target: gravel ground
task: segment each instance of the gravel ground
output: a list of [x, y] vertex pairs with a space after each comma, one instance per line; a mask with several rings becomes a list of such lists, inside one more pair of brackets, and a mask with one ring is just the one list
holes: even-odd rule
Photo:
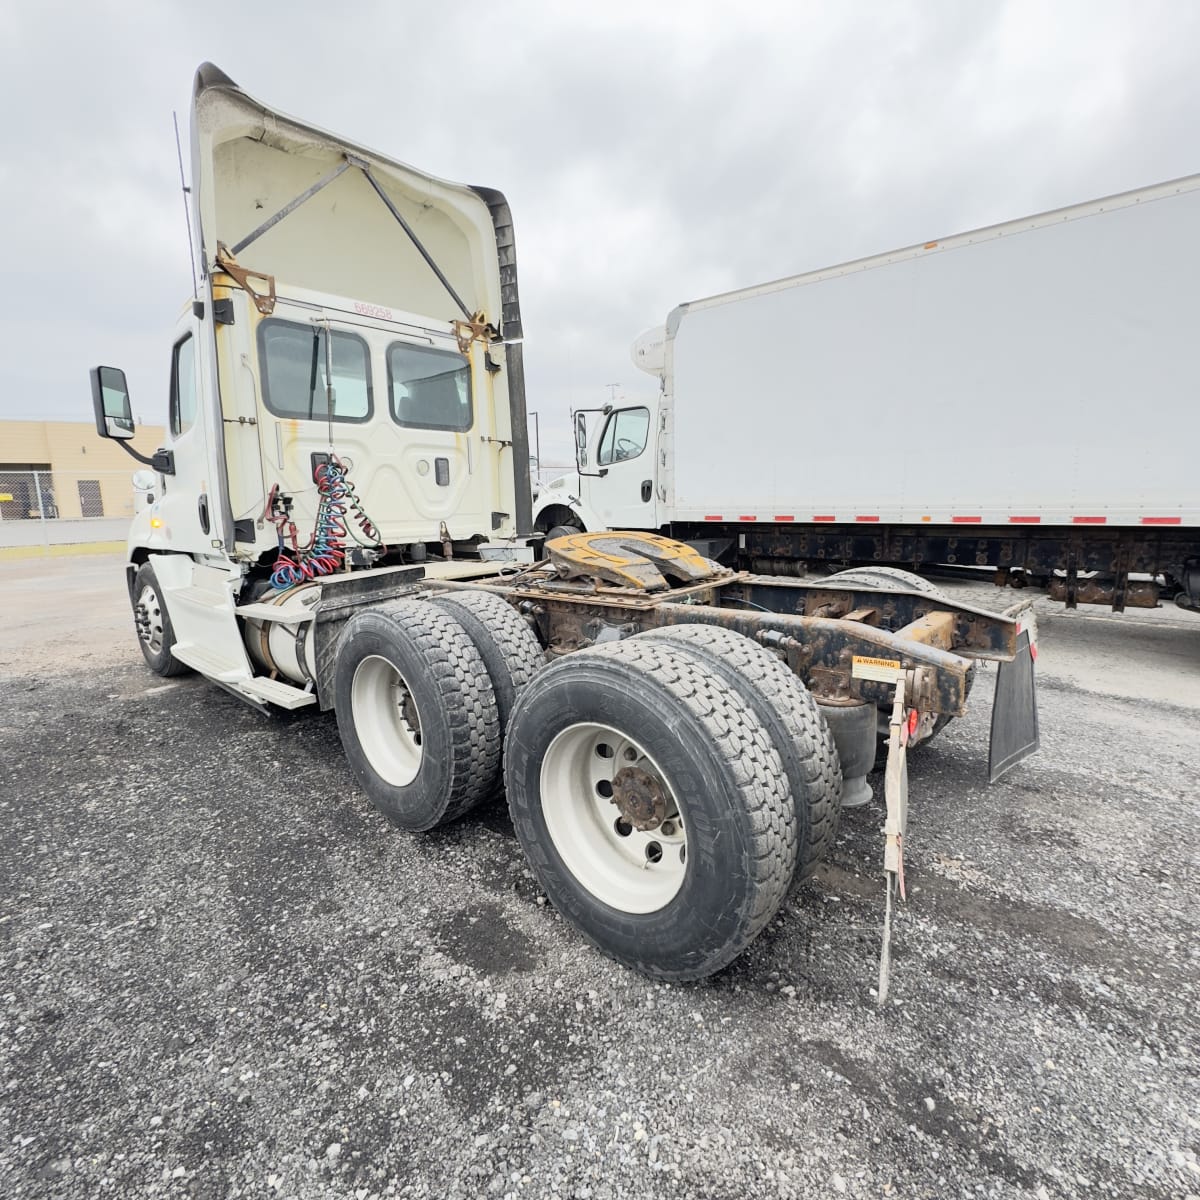
[[[1179, 1197], [1200, 1195], [1200, 1108], [1195, 817], [1200, 786], [1200, 620], [1166, 610], [1116, 619], [1042, 611], [1042, 752], [992, 788], [984, 780], [990, 688], [977, 684], [972, 712], [911, 762], [909, 897], [895, 926], [893, 1002], [881, 1013], [872, 1002], [881, 911], [881, 803], [846, 815], [832, 859], [735, 966], [702, 985], [655, 986], [589, 950], [539, 895], [499, 804], [431, 836], [403, 836], [374, 813], [345, 770], [332, 715], [264, 718], [197, 677], [162, 682], [143, 670], [121, 591], [120, 562], [103, 559], [0, 566], [8, 616], [0, 633], [3, 882], [0, 918], [0, 1196], [21, 1197], [715, 1197]], [[966, 587], [974, 600], [1001, 606], [1013, 597]]]

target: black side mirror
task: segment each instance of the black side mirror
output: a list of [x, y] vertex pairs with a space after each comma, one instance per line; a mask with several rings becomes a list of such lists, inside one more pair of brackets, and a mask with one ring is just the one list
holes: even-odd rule
[[133, 438], [135, 430], [127, 384], [123, 369], [104, 366], [97, 366], [90, 371], [93, 403], [97, 432], [100, 437], [124, 440]]
[[574, 414], [575, 432], [576, 464], [580, 470], [587, 466], [587, 432], [586, 415], [581, 411]]
[[173, 450], [160, 449], [150, 458], [124, 443], [134, 437], [135, 429], [125, 375], [122, 369], [103, 366], [97, 366], [90, 371], [94, 413], [99, 437], [119, 440], [125, 452], [138, 461], [163, 474], [174, 474]]

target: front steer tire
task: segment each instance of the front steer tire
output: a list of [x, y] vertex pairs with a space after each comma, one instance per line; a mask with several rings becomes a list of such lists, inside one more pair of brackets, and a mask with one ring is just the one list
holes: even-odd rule
[[[726, 966], [765, 928], [785, 897], [796, 865], [796, 812], [781, 759], [760, 719], [691, 655], [674, 646], [637, 638], [577, 652], [541, 670], [516, 703], [505, 744], [505, 782], [515, 831], [534, 873], [552, 903], [583, 936], [615, 960], [660, 980], [700, 980]], [[675, 805], [687, 844], [663, 842], [677, 865], [675, 891], [661, 904], [640, 887], [637, 867], [614, 857], [612, 830], [623, 814], [607, 805], [604, 779], [588, 792], [586, 764], [581, 787], [561, 786], [568, 774], [552, 769], [562, 756], [558, 748], [591, 729], [606, 730], [614, 747], [595, 746], [595, 755], [635, 756], [632, 747], [646, 755], [637, 763], [657, 771]], [[563, 821], [577, 815], [570, 841], [562, 836]], [[561, 847], [550, 830], [548, 814], [560, 831]]]
[[450, 612], [425, 600], [398, 600], [357, 613], [348, 622], [339, 641], [335, 663], [335, 706], [339, 731], [348, 762], [371, 802], [396, 826], [410, 832], [423, 832], [459, 817], [494, 791], [499, 774], [500, 736], [496, 700], [484, 661], [468, 633]]
[[174, 657], [172, 650], [176, 640], [163, 594], [152, 566], [144, 562], [135, 574], [131, 598], [140, 647], [146, 662], [151, 671], [165, 679], [190, 673], [190, 668]]

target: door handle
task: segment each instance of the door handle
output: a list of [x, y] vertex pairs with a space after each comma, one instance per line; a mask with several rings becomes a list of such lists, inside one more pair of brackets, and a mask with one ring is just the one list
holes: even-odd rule
[[650, 502], [652, 495], [652, 480], [644, 480], [641, 485], [641, 498], [643, 502]]
[[208, 499], [207, 494], [203, 493], [198, 497], [198, 513], [200, 525], [203, 533], [207, 536], [210, 532], [210, 517]]

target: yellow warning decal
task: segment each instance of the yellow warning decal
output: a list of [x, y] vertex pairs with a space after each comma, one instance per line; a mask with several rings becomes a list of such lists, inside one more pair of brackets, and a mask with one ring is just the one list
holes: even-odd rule
[[888, 683], [895, 683], [902, 673], [902, 665], [900, 661], [881, 658], [855, 655], [852, 661], [852, 678]]

